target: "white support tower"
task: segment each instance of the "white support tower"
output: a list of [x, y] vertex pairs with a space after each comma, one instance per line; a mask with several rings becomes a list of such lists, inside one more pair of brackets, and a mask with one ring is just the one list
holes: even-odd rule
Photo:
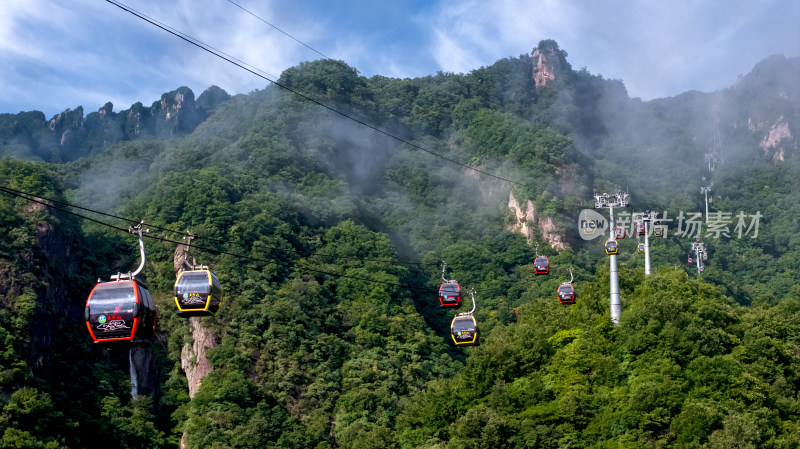
[[695, 263], [699, 274], [703, 273], [705, 268], [703, 262], [707, 257], [707, 251], [702, 243], [699, 238], [696, 238], [696, 241], [692, 243], [691, 249], [695, 255]]
[[[616, 229], [614, 221], [613, 210], [614, 207], [629, 207], [628, 193], [619, 192], [619, 193], [609, 195], [608, 193], [598, 194], [595, 195], [596, 202], [595, 209], [609, 208], [610, 223], [609, 228], [611, 241], [616, 239], [615, 233]], [[610, 312], [612, 321], [616, 327], [619, 323], [621, 312], [621, 304], [619, 288], [619, 283], [617, 255], [610, 255]]]
[[709, 185], [700, 189], [701, 194], [704, 194], [705, 200], [705, 218], [706, 224], [708, 227], [709, 219], [709, 201], [708, 194], [711, 190], [713, 186], [713, 182], [712, 181]]
[[641, 221], [644, 227], [644, 244], [645, 266], [645, 275], [651, 275], [650, 248], [649, 235], [658, 219], [658, 211], [648, 211], [643, 213], [634, 215], [634, 219], [637, 221]]

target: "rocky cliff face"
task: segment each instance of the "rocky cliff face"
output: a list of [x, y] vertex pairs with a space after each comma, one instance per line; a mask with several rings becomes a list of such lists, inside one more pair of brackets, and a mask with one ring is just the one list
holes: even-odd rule
[[14, 254], [9, 258], [3, 257], [0, 263], [0, 320], [11, 320], [7, 324], [13, 331], [19, 353], [25, 360], [34, 376], [42, 375], [52, 368], [51, 361], [58, 358], [63, 346], [63, 339], [59, 338], [65, 323], [81, 323], [84, 298], [75, 281], [80, 272], [80, 256], [75, 253], [74, 248], [80, 248], [83, 243], [75, 240], [79, 237], [67, 230], [71, 225], [61, 222], [41, 204], [31, 203], [17, 218], [6, 216], [4, 220], [11, 220], [20, 233], [9, 254]]
[[545, 241], [555, 250], [562, 250], [567, 247], [562, 236], [559, 233], [556, 225], [552, 218], [548, 217], [537, 217], [534, 203], [529, 199], [524, 210], [521, 206], [511, 191], [509, 195], [508, 206], [516, 220], [508, 229], [513, 232], [519, 233], [525, 236], [529, 243], [536, 240], [532, 224], [536, 224], [541, 232], [542, 238]]
[[546, 86], [556, 78], [556, 74], [561, 70], [561, 55], [554, 49], [548, 49], [541, 51], [538, 47], [532, 54], [534, 62], [533, 76], [536, 87], [542, 87]]
[[84, 109], [80, 106], [74, 109], [67, 109], [47, 120], [42, 113], [37, 111], [14, 114], [0, 114], [0, 156], [10, 155], [27, 159], [40, 159], [48, 162], [61, 163], [96, 154], [119, 142], [149, 136], [165, 138], [189, 134], [212, 113], [231, 97], [225, 91], [215, 86], [208, 88], [195, 103], [194, 93], [187, 87], [183, 86], [174, 91], [166, 93], [148, 108], [138, 101], [128, 109], [115, 114], [112, 103], [107, 103], [97, 111], [84, 116]]
[[762, 155], [767, 159], [778, 162], [797, 155], [800, 144], [797, 137], [800, 132], [800, 110], [797, 105], [800, 94], [800, 58], [786, 58], [782, 55], [774, 55], [758, 63], [750, 73], [738, 79], [736, 84], [722, 93], [723, 104], [729, 129], [746, 131], [750, 136], [738, 136], [738, 141], [753, 138], [752, 144], [757, 143]]
[[511, 191], [509, 194], [509, 199], [508, 206], [511, 210], [516, 220], [516, 221], [508, 227], [510, 231], [524, 235], [529, 242], [534, 241], [534, 234], [530, 224], [535, 221], [535, 209], [532, 201], [528, 199], [525, 210], [523, 210]]
[[212, 367], [206, 355], [208, 349], [217, 346], [218, 342], [215, 334], [202, 325], [200, 318], [196, 317], [191, 317], [190, 322], [192, 327], [193, 343], [184, 345], [181, 352], [181, 365], [187, 377], [190, 398], [193, 398], [197, 392], [203, 379], [211, 372]]
[[782, 114], [771, 126], [767, 127], [762, 125], [758, 128], [767, 128], [764, 133], [765, 134], [759, 145], [764, 154], [764, 156], [770, 158], [774, 161], [784, 161], [787, 155], [787, 147], [792, 147], [796, 150], [797, 144], [791, 133], [789, 125], [785, 118]]
[[194, 94], [188, 87], [183, 86], [174, 91], [162, 95], [161, 100], [155, 103], [151, 106], [150, 111], [156, 122], [156, 134], [174, 136], [192, 132], [206, 117], [205, 113], [196, 106]]

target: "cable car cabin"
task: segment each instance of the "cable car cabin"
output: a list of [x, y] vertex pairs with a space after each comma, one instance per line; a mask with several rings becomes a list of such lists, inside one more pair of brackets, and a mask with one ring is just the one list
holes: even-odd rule
[[619, 249], [618, 244], [616, 240], [608, 240], [605, 244], [605, 250], [608, 255], [614, 255], [618, 254]]
[[439, 299], [441, 307], [459, 307], [461, 303], [461, 290], [460, 285], [454, 281], [452, 282], [446, 282], [441, 284], [439, 291]]
[[643, 254], [645, 251], [645, 244], [643, 243], [639, 243], [637, 246], [637, 251], [639, 254]]
[[688, 257], [688, 264], [691, 264], [689, 265], [693, 264], [693, 259], [690, 255], [690, 257]]
[[634, 233], [637, 235], [641, 235], [639, 236], [645, 235], [645, 226], [643, 222], [637, 222], [635, 223], [634, 224]]
[[177, 314], [182, 317], [201, 316], [212, 316], [216, 314], [221, 304], [223, 293], [220, 282], [214, 273], [207, 269], [189, 270], [180, 272], [174, 287], [174, 297], [178, 310]]
[[564, 283], [559, 286], [557, 293], [560, 303], [565, 304], [569, 304], [574, 303], [576, 297], [574, 287], [569, 283]]
[[535, 275], [548, 275], [550, 267], [549, 266], [549, 259], [545, 256], [539, 256], [534, 260], [534, 265]]
[[656, 237], [662, 237], [664, 233], [664, 229], [663, 226], [657, 225], [653, 227], [653, 235]]
[[705, 268], [703, 267], [705, 266], [700, 266], [699, 271], [701, 273], [703, 273]]
[[702, 254], [702, 259], [703, 261], [707, 261], [708, 257], [708, 255], [706, 251], [705, 250]]
[[479, 331], [477, 323], [473, 315], [457, 315], [451, 323], [451, 335], [454, 342], [457, 346], [475, 346], [479, 345]]
[[595, 220], [588, 220], [590, 221], [585, 221], [583, 224], [583, 229], [584, 233], [588, 235], [592, 235], [596, 232], [597, 228], [597, 224]]
[[144, 283], [135, 278], [134, 279], [114, 280], [107, 282], [100, 282], [94, 287], [87, 300], [84, 315], [87, 327], [94, 343], [124, 343], [145, 344], [154, 336], [157, 317], [157, 310], [154, 302]]
[[624, 227], [618, 227], [616, 228], [615, 229], [615, 235], [616, 239], [622, 239], [626, 238], [626, 234], [625, 229]]

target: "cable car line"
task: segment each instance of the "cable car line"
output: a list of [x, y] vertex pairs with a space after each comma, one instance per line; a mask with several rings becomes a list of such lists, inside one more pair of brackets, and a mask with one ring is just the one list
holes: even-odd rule
[[[103, 212], [61, 201], [21, 191], [0, 185], [0, 190], [10, 194], [22, 197], [26, 199], [39, 198], [50, 202], [112, 218], [139, 225], [140, 221]], [[435, 265], [439, 263], [427, 263], [407, 261], [398, 259], [362, 258], [339, 256], [318, 252], [309, 252], [304, 254], [294, 251], [263, 245], [266, 249], [283, 252], [302, 257], [319, 256], [349, 260], [364, 261], [387, 262], [395, 263], [399, 265], [418, 265], [422, 266]], [[253, 249], [243, 243], [192, 234], [194, 238], [204, 239], [221, 244], [236, 245], [248, 249]], [[150, 223], [142, 222], [142, 224], [156, 230], [182, 235], [186, 232], [163, 227]], [[257, 243], [261, 244], [260, 240], [253, 243]]]
[[387, 131], [345, 112], [341, 111], [288, 86], [279, 83], [274, 76], [267, 76], [261, 73], [262, 71], [236, 59], [194, 38], [146, 16], [115, 0], [105, 0], [109, 3], [193, 45], [236, 66], [310, 102], [377, 132], [407, 145], [413, 148], [427, 153], [452, 163], [496, 179], [516, 185], [530, 187], [525, 183], [508, 179], [460, 162], [452, 158], [437, 153]]
[[[308, 267], [308, 261], [300, 261], [304, 265], [301, 269], [311, 272], [338, 277], [346, 278], [387, 285], [391, 285], [421, 292], [435, 292], [438, 290], [425, 287], [410, 285], [397, 282], [384, 281], [358, 276], [336, 273]], [[0, 191], [69, 214], [125, 233], [130, 233], [129, 228], [124, 228], [100, 221], [36, 199], [27, 197], [10, 191], [4, 188], [0, 187]], [[274, 260], [269, 260], [221, 250], [206, 247], [202, 247], [195, 245], [195, 248], [222, 255], [226, 255], [255, 262], [274, 263], [288, 267], [289, 265], [279, 258], [275, 256]], [[144, 235], [143, 237], [179, 245], [185, 244], [184, 243], [160, 237], [148, 235]]]
[[273, 28], [283, 34], [321, 56], [326, 59], [332, 59], [327, 56], [289, 34], [271, 23], [268, 22], [254, 13], [243, 7], [237, 3], [231, 0], [228, 0], [228, 2], [239, 8], [257, 19]]

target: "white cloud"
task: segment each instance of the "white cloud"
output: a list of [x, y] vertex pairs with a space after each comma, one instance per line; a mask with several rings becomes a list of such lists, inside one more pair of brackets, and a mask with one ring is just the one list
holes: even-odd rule
[[[624, 81], [631, 95], [647, 99], [677, 94], [689, 89], [712, 90], [728, 87], [738, 74], [748, 72], [756, 62], [774, 53], [800, 55], [799, 2], [786, 0], [732, 3], [724, 0], [663, 2], [657, 1], [498, 0], [490, 2], [446, 0], [427, 4], [397, 3], [381, 6], [359, 0], [347, 0], [332, 11], [327, 3], [236, 0], [239, 4], [298, 39], [360, 70], [366, 76], [415, 77], [444, 72], [465, 73], [504, 58], [530, 52], [543, 39], [554, 39], [569, 55], [568, 60], [574, 67]], [[233, 94], [264, 87], [269, 83], [191, 45], [106, 2], [39, 0], [0, 2], [0, 84], [6, 87], [0, 97], [0, 112], [20, 108], [45, 110], [46, 115], [81, 104], [90, 112], [110, 99], [118, 111], [139, 100], [146, 104], [183, 84], [191, 87], [197, 95], [213, 83]], [[225, 0], [153, 2], [149, 0], [124, 0], [133, 7], [275, 77], [298, 62], [319, 59], [319, 55]]]

